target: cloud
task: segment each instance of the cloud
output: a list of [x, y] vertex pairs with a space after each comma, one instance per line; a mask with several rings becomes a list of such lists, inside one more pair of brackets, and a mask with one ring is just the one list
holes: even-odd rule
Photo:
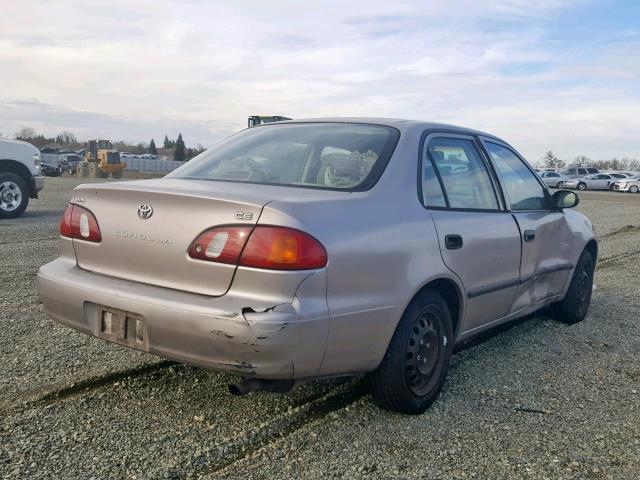
[[0, 22], [0, 130], [8, 135], [29, 124], [50, 135], [68, 129], [80, 137], [98, 136], [143, 141], [181, 130], [189, 142], [213, 143], [221, 136], [243, 127], [249, 114], [278, 114], [298, 118], [310, 116], [385, 116], [442, 121], [465, 125], [501, 135], [535, 162], [548, 148], [566, 158], [581, 154], [593, 156], [640, 156], [639, 124], [632, 111], [640, 106], [639, 68], [630, 52], [637, 51], [640, 43], [637, 27], [607, 29], [607, 35], [569, 36], [572, 15], [589, 4], [582, 0], [505, 0], [432, 2], [402, 1], [391, 4], [379, 1], [249, 2], [143, 0], [118, 4], [103, 0], [78, 5], [70, 0], [47, 2], [26, 0], [4, 9]]

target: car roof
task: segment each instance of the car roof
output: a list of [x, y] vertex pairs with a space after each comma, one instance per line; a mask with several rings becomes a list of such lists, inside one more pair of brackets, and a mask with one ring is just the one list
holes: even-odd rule
[[449, 132], [470, 135], [480, 135], [496, 139], [502, 141], [500, 138], [488, 133], [473, 129], [449, 124], [419, 120], [403, 119], [379, 117], [322, 117], [318, 118], [309, 118], [284, 121], [263, 124], [251, 128], [257, 128], [286, 123], [309, 123], [314, 122], [337, 123], [356, 123], [380, 125], [394, 127], [402, 132], [410, 129], [419, 128], [426, 130], [445, 130]]

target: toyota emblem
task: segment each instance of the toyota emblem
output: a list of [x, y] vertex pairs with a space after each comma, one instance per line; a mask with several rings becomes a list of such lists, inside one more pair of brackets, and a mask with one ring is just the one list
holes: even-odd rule
[[149, 205], [143, 204], [138, 207], [138, 215], [141, 219], [145, 220], [150, 218], [153, 214], [153, 208]]

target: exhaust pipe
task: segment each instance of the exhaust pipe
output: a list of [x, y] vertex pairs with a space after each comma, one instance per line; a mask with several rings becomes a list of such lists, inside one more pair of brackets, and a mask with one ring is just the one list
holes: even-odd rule
[[247, 394], [254, 391], [265, 391], [275, 393], [285, 393], [291, 390], [295, 384], [294, 380], [275, 380], [251, 378], [245, 378], [239, 382], [229, 385], [229, 391], [232, 395], [239, 396]]

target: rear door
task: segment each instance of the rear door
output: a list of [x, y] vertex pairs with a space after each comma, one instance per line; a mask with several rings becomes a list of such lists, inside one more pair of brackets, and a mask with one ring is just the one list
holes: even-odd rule
[[571, 257], [572, 234], [562, 210], [552, 210], [551, 205], [551, 195], [538, 179], [529, 165], [509, 146], [492, 139], [484, 139], [483, 143], [500, 181], [504, 197], [511, 214], [518, 224], [522, 249], [522, 256], [520, 264], [520, 286], [510, 312], [514, 313], [539, 303], [560, 293], [572, 266], [566, 259]]
[[503, 208], [490, 173], [474, 138], [469, 136], [433, 134], [426, 137], [423, 142], [421, 172], [421, 195], [423, 204], [429, 211], [436, 227], [442, 258], [447, 267], [459, 277], [465, 289], [467, 298], [466, 317], [460, 331], [466, 332], [503, 317], [507, 314], [518, 290], [521, 247], [519, 230], [514, 218]]

